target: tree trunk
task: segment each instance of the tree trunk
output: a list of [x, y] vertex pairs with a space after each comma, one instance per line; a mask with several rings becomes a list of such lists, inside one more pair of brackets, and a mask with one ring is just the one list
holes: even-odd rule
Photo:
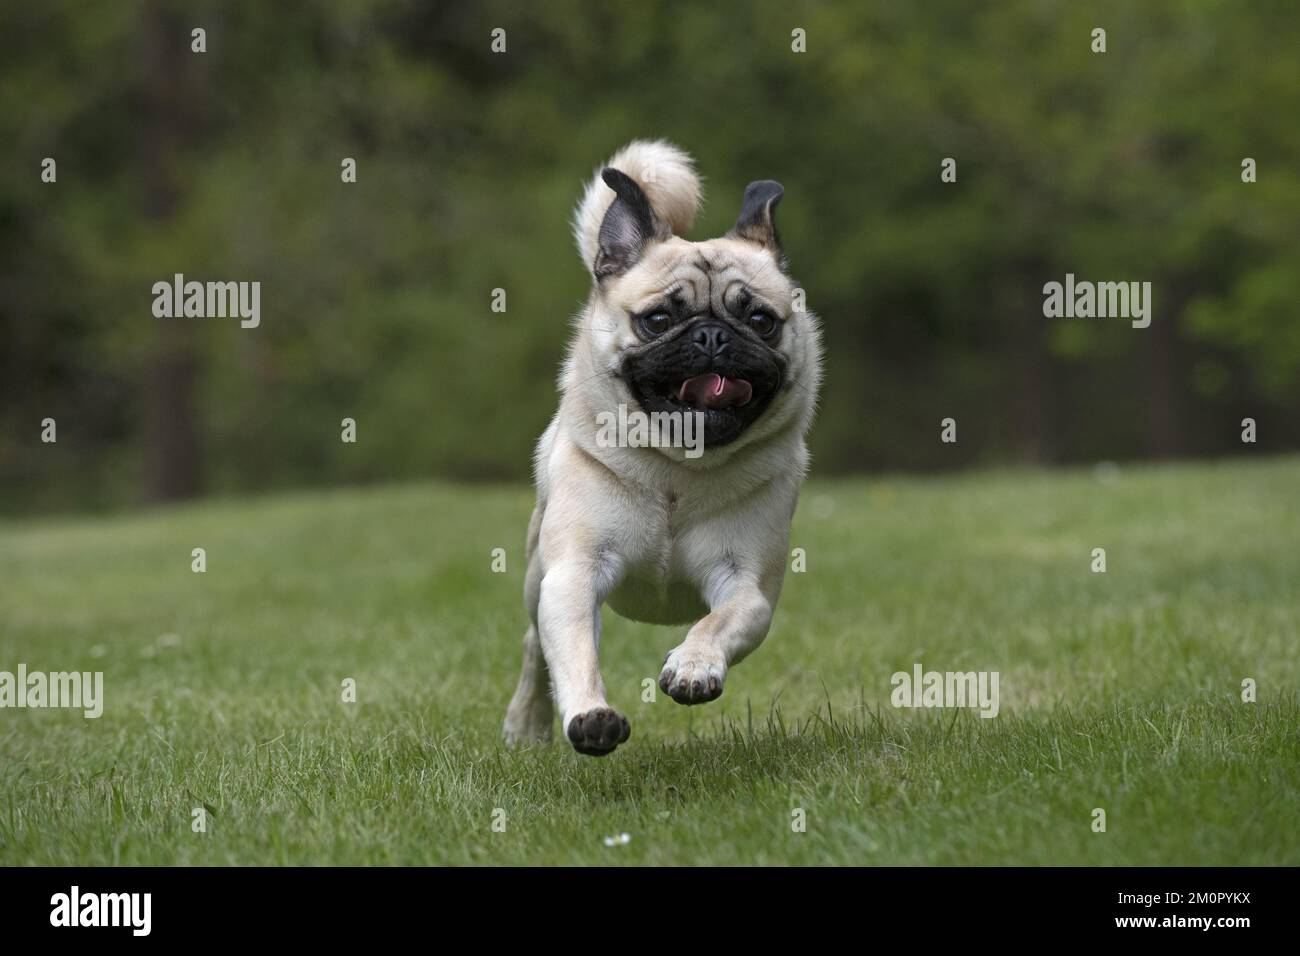
[[[194, 324], [184, 319], [155, 319], [146, 314], [156, 325], [156, 335], [143, 378], [144, 402], [144, 436], [147, 443], [145, 499], [151, 502], [190, 498], [200, 493], [201, 459], [197, 397], [200, 369]], [[199, 54], [191, 53], [189, 29], [154, 1], [142, 17], [141, 67], [146, 115], [141, 122], [140, 163], [146, 217], [161, 228], [171, 221], [181, 200], [174, 178], [174, 170], [182, 145], [193, 132], [185, 104], [200, 101], [196, 94]], [[175, 270], [170, 263], [159, 262], [157, 279], [169, 279]]]
[[1180, 387], [1181, 344], [1176, 323], [1187, 297], [1182, 290], [1174, 290], [1166, 306], [1156, 313], [1153, 308], [1149, 329], [1133, 331], [1147, 337], [1146, 357], [1148, 394], [1147, 449], [1149, 455], [1156, 458], [1171, 458], [1186, 454]]

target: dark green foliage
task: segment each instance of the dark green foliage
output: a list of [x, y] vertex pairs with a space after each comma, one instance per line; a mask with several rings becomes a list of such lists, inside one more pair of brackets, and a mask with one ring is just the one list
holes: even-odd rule
[[[590, 275], [570, 244], [566, 221], [584, 176], [629, 138], [666, 136], [697, 155], [710, 195], [696, 235], [718, 235], [733, 224], [746, 182], [772, 177], [786, 186], [780, 221], [792, 268], [827, 328], [829, 363], [823, 410], [812, 440], [818, 471], [949, 467], [1000, 460], [1073, 461], [1293, 448], [1300, 444], [1300, 255], [1299, 78], [1293, 53], [1300, 9], [1289, 3], [960, 3], [892, 4], [759, 2], [738, 8], [686, 2], [366, 4], [340, 0], [307, 5], [144, 2], [12, 5], [0, 18], [0, 342], [0, 507], [72, 508], [194, 493], [436, 475], [461, 479], [521, 478], [554, 403], [554, 380], [571, 316], [586, 294]], [[193, 278], [262, 281], [263, 326], [152, 318], [150, 285], [179, 271]], [[1156, 314], [1149, 330], [1118, 320], [1044, 319], [1041, 287], [1071, 272], [1088, 280], [1151, 280]], [[959, 418], [959, 444], [937, 441], [942, 417]], [[1259, 420], [1259, 446], [1240, 444], [1240, 419]], [[59, 445], [39, 444], [39, 421], [58, 419]], [[358, 420], [358, 445], [338, 442], [342, 417]], [[44, 156], [59, 160], [57, 186], [38, 180]], [[206, 27], [208, 53], [189, 53], [191, 27]], [[508, 53], [490, 54], [490, 30], [507, 29]], [[1090, 52], [1092, 27], [1108, 29], [1108, 53]], [[358, 183], [340, 183], [342, 157], [358, 160]], [[941, 159], [957, 158], [958, 182], [940, 182]], [[1244, 156], [1258, 160], [1259, 182], [1240, 182]], [[791, 53], [792, 28], [807, 30], [807, 54]], [[508, 312], [490, 311], [492, 289], [507, 290]]]

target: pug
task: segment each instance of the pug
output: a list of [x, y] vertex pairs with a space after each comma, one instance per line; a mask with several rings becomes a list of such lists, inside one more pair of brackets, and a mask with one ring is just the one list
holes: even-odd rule
[[[678, 704], [702, 704], [720, 697], [730, 670], [765, 640], [782, 585], [788, 557], [790, 523], [810, 460], [804, 438], [813, 420], [821, 375], [820, 331], [789, 271], [773, 216], [784, 189], [769, 179], [748, 184], [734, 228], [721, 237], [699, 242], [686, 240], [701, 201], [701, 184], [689, 155], [667, 142], [636, 141], [618, 151], [588, 185], [574, 214], [573, 229], [581, 260], [592, 276], [590, 298], [579, 312], [559, 381], [561, 403], [535, 450], [536, 505], [528, 528], [525, 600], [531, 623], [523, 639], [523, 669], [504, 721], [504, 738], [512, 744], [549, 739], [557, 707], [567, 739], [581, 755], [605, 756], [630, 738], [630, 722], [608, 702], [597, 659], [604, 604], [633, 620], [665, 625], [694, 624], [665, 658], [657, 684]], [[614, 430], [606, 427], [616, 414], [643, 427]]]

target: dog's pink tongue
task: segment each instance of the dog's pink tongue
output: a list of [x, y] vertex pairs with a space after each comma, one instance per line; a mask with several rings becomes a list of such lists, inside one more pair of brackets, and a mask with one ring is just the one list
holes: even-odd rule
[[752, 397], [752, 387], [746, 380], [724, 377], [713, 372], [687, 379], [681, 386], [677, 397], [679, 401], [687, 402], [701, 408], [726, 408], [744, 406]]

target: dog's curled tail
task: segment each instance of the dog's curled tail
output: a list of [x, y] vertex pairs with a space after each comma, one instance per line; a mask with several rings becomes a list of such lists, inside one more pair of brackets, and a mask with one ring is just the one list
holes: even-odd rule
[[623, 172], [642, 188], [657, 218], [668, 225], [674, 235], [684, 235], [692, 226], [702, 198], [701, 181], [688, 154], [664, 140], [649, 141], [639, 140], [626, 145], [595, 173], [574, 213], [572, 229], [583, 264], [590, 268], [597, 258], [600, 228], [616, 193], [601, 179], [601, 171], [607, 166]]

